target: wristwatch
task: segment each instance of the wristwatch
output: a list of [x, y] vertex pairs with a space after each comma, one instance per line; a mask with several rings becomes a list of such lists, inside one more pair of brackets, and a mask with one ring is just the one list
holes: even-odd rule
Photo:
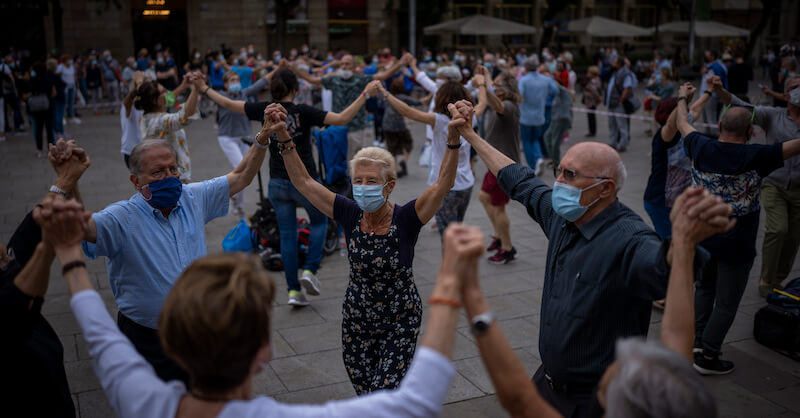
[[49, 192], [55, 193], [60, 195], [66, 199], [67, 197], [67, 193], [62, 189], [55, 185], [51, 185], [49, 189]]
[[479, 336], [485, 333], [488, 329], [491, 324], [495, 321], [495, 317], [493, 311], [488, 311], [482, 314], [474, 316], [471, 320], [471, 331], [474, 336]]

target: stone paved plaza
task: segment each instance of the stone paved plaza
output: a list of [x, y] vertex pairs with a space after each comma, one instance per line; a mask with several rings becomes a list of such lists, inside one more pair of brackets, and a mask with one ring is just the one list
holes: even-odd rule
[[[272, 274], [279, 288], [272, 318], [274, 359], [254, 383], [254, 391], [287, 402], [316, 403], [355, 396], [342, 363], [340, 326], [342, 300], [349, 276], [346, 258], [336, 254], [324, 258], [320, 273], [324, 292], [305, 309], [293, 309], [286, 304], [286, 286], [282, 274]], [[737, 370], [729, 376], [704, 378], [717, 398], [721, 417], [800, 417], [800, 364], [756, 343], [752, 335], [754, 313], [764, 304], [756, 289], [760, 258], [755, 263], [739, 312], [723, 349], [725, 358], [735, 361]], [[519, 358], [531, 374], [540, 364], [538, 353], [539, 317], [547, 243], [538, 225], [530, 220], [520, 204], [512, 202], [509, 207], [514, 244], [519, 253], [517, 260], [507, 265], [491, 265], [484, 259], [479, 267], [482, 285], [503, 330]], [[65, 127], [87, 149], [93, 163], [79, 184], [88, 210], [98, 211], [111, 202], [129, 198], [134, 192], [121, 156], [119, 115], [93, 116], [85, 109], [82, 125]], [[114, 415], [96, 379], [83, 337], [69, 307], [65, 285], [55, 267], [42, 311], [63, 341], [65, 366], [78, 417], [108, 417]], [[0, 193], [4, 200], [0, 208], [0, 239], [6, 242], [18, 223], [45, 193], [55, 176], [46, 159], [37, 159], [31, 134], [12, 135], [0, 145]], [[443, 417], [506, 417], [498, 402], [463, 315], [458, 326], [453, 360], [458, 370], [447, 397]], [[226, 174], [231, 168], [219, 148], [212, 120], [195, 121], [187, 130], [191, 148], [194, 181]], [[630, 174], [619, 199], [647, 219], [641, 202], [649, 170], [650, 137], [644, 134], [645, 124], [632, 122], [633, 141], [623, 158]], [[416, 281], [424, 301], [430, 295], [440, 260], [439, 234], [426, 225], [419, 238], [414, 265]], [[416, 148], [410, 164], [410, 175], [399, 181], [391, 200], [402, 203], [418, 196], [424, 188], [428, 170], [417, 165], [418, 150], [424, 139], [424, 129], [418, 124], [411, 124]], [[207, 227], [207, 252], [219, 253], [223, 236], [238, 220], [232, 215], [212, 221]], [[117, 309], [109, 285], [103, 260], [89, 261], [90, 276], [114, 315]], [[477, 185], [464, 222], [480, 226], [486, 234], [491, 234], [491, 226], [477, 198]], [[587, 127], [585, 115], [577, 113], [568, 145], [583, 139]], [[257, 194], [255, 183], [247, 189], [247, 213], [254, 212]], [[654, 311], [649, 337], [658, 338], [661, 315]], [[599, 117], [600, 141], [608, 131], [605, 117]], [[480, 161], [474, 167], [480, 182], [486, 169]], [[795, 264], [794, 278], [800, 273], [800, 263]], [[546, 174], [543, 179], [552, 184], [552, 174]], [[265, 184], [268, 170], [264, 166]]]

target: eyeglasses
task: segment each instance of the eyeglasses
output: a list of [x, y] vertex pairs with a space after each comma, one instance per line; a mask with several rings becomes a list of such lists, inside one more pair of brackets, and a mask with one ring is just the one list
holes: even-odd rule
[[557, 178], [563, 175], [565, 179], [570, 182], [574, 180], [579, 177], [597, 179], [609, 180], [609, 177], [597, 176], [593, 176], [581, 174], [572, 169], [564, 168], [559, 166], [555, 171], [555, 176]]
[[[722, 120], [722, 118], [727, 110], [733, 105], [731, 104], [729, 104], [723, 108], [723, 110], [720, 115], [719, 120]], [[752, 106], [752, 111], [750, 121], [751, 125], [753, 123], [755, 111], [755, 106]]]

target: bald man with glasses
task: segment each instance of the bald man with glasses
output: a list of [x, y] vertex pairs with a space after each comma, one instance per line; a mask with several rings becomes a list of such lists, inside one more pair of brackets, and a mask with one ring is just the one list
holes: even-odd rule
[[[616, 340], [623, 337], [646, 336], [649, 326], [652, 301], [664, 298], [669, 272], [668, 255], [670, 244], [664, 241], [632, 210], [618, 200], [617, 195], [625, 182], [626, 171], [618, 153], [609, 145], [596, 142], [577, 143], [566, 152], [558, 168], [556, 182], [552, 188], [536, 177], [534, 169], [515, 162], [490, 145], [469, 127], [462, 127], [460, 133], [474, 148], [509, 196], [525, 206], [530, 217], [539, 224], [549, 241], [541, 310], [539, 348], [542, 364], [532, 378], [543, 397], [565, 417], [587, 417], [590, 400], [603, 372], [613, 360]], [[472, 105], [462, 101], [456, 105], [466, 116], [472, 113]]]

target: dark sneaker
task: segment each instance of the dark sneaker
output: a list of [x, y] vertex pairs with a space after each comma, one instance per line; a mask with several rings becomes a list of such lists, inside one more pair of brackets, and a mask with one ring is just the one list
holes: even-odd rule
[[516, 251], [513, 247], [510, 251], [505, 251], [501, 249], [493, 256], [489, 258], [489, 262], [493, 264], [507, 264], [515, 259]]
[[489, 252], [495, 251], [500, 249], [502, 244], [500, 240], [498, 238], [494, 237], [493, 236], [493, 240], [489, 247], [487, 247], [486, 251]]
[[703, 352], [695, 353], [693, 368], [699, 373], [703, 375], [721, 375], [728, 374], [734, 371], [735, 367], [733, 362], [720, 359], [718, 355], [710, 359], [701, 353]]

